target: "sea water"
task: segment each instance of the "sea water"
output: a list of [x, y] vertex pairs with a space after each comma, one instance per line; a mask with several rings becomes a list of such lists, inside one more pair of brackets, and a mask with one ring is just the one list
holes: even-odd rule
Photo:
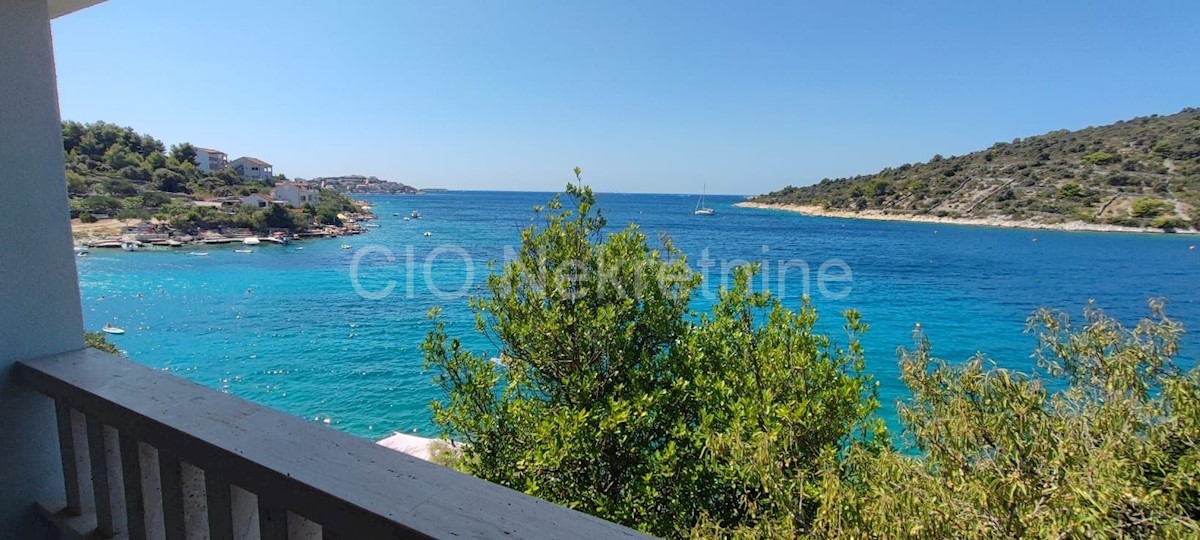
[[[490, 260], [500, 260], [519, 246], [519, 230], [531, 223], [533, 205], [544, 204], [552, 194], [509, 192], [447, 192], [416, 196], [368, 196], [381, 225], [360, 236], [298, 242], [288, 246], [259, 244], [252, 253], [234, 253], [242, 244], [149, 252], [97, 250], [77, 259], [86, 327], [94, 331], [110, 322], [128, 331], [109, 338], [136, 362], [363, 437], [382, 438], [396, 431], [434, 434], [428, 404], [440, 396], [423, 364], [419, 345], [432, 326], [425, 314], [440, 305], [449, 331], [489, 357], [498, 353], [490, 343], [474, 334], [474, 320], [464, 295], [479, 292]], [[1129, 324], [1147, 314], [1147, 299], [1166, 297], [1168, 313], [1190, 329], [1200, 329], [1200, 251], [1188, 248], [1200, 242], [1196, 236], [1041, 231], [809, 217], [791, 213], [733, 207], [742, 197], [707, 196], [706, 205], [717, 209], [714, 216], [693, 215], [697, 197], [684, 195], [600, 194], [599, 203], [614, 230], [634, 222], [654, 241], [667, 234], [707, 276], [694, 308], [708, 310], [729, 269], [744, 262], [761, 262], [766, 285], [796, 308], [806, 291], [821, 314], [820, 329], [845, 345], [840, 312], [857, 308], [871, 328], [863, 338], [867, 369], [880, 382], [881, 414], [895, 428], [894, 404], [908, 395], [898, 377], [897, 348], [913, 345], [913, 329], [919, 322], [939, 357], [959, 362], [981, 352], [1003, 367], [1032, 371], [1035, 339], [1024, 332], [1026, 318], [1040, 306], [1066, 310], [1079, 319], [1088, 300]], [[1191, 366], [1200, 347], [1200, 332], [1186, 335], [1182, 363]], [[415, 209], [422, 218], [403, 220]]]

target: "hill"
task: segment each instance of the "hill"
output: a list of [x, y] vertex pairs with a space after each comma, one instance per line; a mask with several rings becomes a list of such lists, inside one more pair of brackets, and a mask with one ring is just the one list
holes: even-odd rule
[[269, 194], [275, 180], [288, 180], [281, 174], [268, 181], [246, 180], [229, 168], [211, 172], [200, 171], [195, 164], [196, 148], [190, 143], [173, 144], [169, 150], [155, 137], [107, 122], [81, 123], [67, 120], [62, 126], [69, 200], [76, 233], [104, 235], [120, 229], [120, 221], [157, 219], [185, 232], [226, 228], [241, 228], [259, 231], [282, 229], [297, 231], [328, 224], [340, 224], [338, 212], [355, 212], [359, 209], [349, 198], [332, 190], [320, 190], [318, 204], [296, 209], [269, 208], [259, 209], [241, 205], [204, 204], [220, 199], [239, 198], [254, 194]]
[[354, 174], [335, 177], [317, 177], [304, 181], [310, 185], [334, 189], [344, 193], [363, 194], [418, 194], [422, 191], [403, 183], [380, 179], [374, 176], [367, 176]]
[[1170, 116], [1153, 115], [1075, 131], [1061, 130], [1006, 143], [1000, 142], [987, 149], [961, 156], [945, 158], [937, 155], [927, 162], [888, 168], [874, 174], [838, 179], [825, 179], [812, 186], [790, 187], [752, 198], [747, 206], [789, 209], [812, 214], [882, 219], [958, 221], [981, 224], [1099, 229], [1128, 227], [1186, 231], [1200, 229], [1200, 109], [1190, 107]]

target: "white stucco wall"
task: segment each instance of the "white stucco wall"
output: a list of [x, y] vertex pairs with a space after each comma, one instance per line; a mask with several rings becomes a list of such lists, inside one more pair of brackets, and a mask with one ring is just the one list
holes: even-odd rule
[[[221, 158], [223, 155], [218, 152], [210, 153], [203, 149], [197, 148], [195, 162], [197, 169], [203, 172], [209, 172], [222, 169]], [[227, 155], [225, 159], [227, 162]]]
[[204, 172], [211, 172], [210, 163], [211, 158], [209, 153], [203, 150], [197, 149], [195, 160], [195, 163], [198, 170]]
[[0, 183], [6, 194], [0, 198], [0, 412], [0, 537], [25, 538], [32, 533], [20, 529], [30, 522], [34, 500], [61, 498], [62, 484], [52, 403], [48, 399], [13, 385], [11, 378], [12, 366], [17, 361], [83, 347], [83, 329], [77, 278], [69, 222], [60, 124], [47, 0], [0, 0]]
[[314, 190], [303, 189], [293, 185], [285, 184], [283, 185], [277, 185], [271, 192], [273, 199], [288, 201], [289, 205], [295, 207], [300, 207], [307, 203], [316, 204], [316, 196], [317, 192]]

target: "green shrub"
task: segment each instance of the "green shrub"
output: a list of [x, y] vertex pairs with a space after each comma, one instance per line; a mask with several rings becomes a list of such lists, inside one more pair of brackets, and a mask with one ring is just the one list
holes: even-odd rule
[[93, 348], [112, 354], [121, 354], [118, 348], [107, 340], [105, 334], [101, 332], [89, 332], [85, 332], [85, 346], [89, 348]]
[[557, 197], [537, 212], [537, 223], [522, 231], [519, 257], [488, 278], [485, 295], [470, 301], [481, 331], [500, 347], [503, 372], [482, 353], [468, 351], [438, 323], [421, 348], [445, 398], [433, 404], [435, 421], [451, 439], [466, 443], [455, 465], [470, 474], [657, 535], [685, 536], [694, 525], [726, 534], [759, 524], [793, 531], [816, 510], [807, 502], [816, 488], [818, 467], [860, 430], [882, 429], [866, 420], [876, 406], [856, 336], [865, 329], [854, 312], [847, 313], [847, 348], [835, 348], [829, 338], [815, 332], [816, 311], [805, 303], [798, 312], [787, 309], [774, 297], [750, 291], [752, 268], [739, 269], [733, 287], [722, 292], [712, 312], [696, 316], [687, 306], [700, 280], [670, 242], [655, 250], [635, 225], [608, 234], [589, 187], [568, 186], [569, 206]]
[[996, 368], [981, 357], [957, 367], [931, 357], [928, 342], [919, 335], [917, 349], [902, 354], [902, 378], [914, 396], [900, 408], [901, 419], [912, 438], [912, 448], [897, 451], [850, 447], [843, 462], [826, 470], [818, 513], [810, 535], [828, 538], [1118, 538], [1195, 538], [1200, 528], [1200, 367], [1184, 374], [1171, 360], [1177, 353], [1182, 326], [1162, 314], [1160, 302], [1151, 302], [1152, 315], [1130, 330], [1089, 306], [1084, 326], [1076, 330], [1067, 316], [1042, 309], [1029, 322], [1040, 341], [1038, 360], [1046, 375], [1022, 374]]
[[1121, 161], [1120, 157], [1116, 155], [1101, 151], [1085, 155], [1082, 159], [1084, 163], [1094, 165], [1102, 165], [1114, 163]]
[[1151, 221], [1151, 227], [1158, 228], [1167, 231], [1173, 231], [1177, 229], [1183, 229], [1187, 228], [1187, 222], [1184, 220], [1165, 216], [1161, 216]]
[[1141, 218], [1154, 218], [1174, 209], [1174, 204], [1168, 201], [1158, 199], [1146, 198], [1141, 198], [1134, 202], [1131, 212], [1133, 216]]

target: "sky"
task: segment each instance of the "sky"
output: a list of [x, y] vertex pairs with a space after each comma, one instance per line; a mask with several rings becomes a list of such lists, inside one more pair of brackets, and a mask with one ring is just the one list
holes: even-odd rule
[[798, 185], [983, 149], [998, 141], [1200, 106], [1200, 2], [1032, 1], [801, 2], [424, 0], [250, 1], [111, 0], [53, 22], [62, 117], [85, 122], [101, 120], [135, 128], [171, 144], [183, 142], [263, 159], [291, 178], [362, 174], [424, 187], [509, 190], [560, 190], [580, 165], [586, 181], [599, 191], [752, 194]]

